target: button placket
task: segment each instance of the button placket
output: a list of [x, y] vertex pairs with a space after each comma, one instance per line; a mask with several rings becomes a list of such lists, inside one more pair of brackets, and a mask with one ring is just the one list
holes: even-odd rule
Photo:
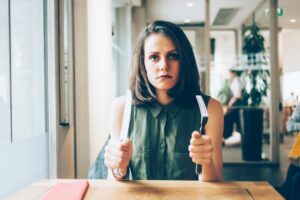
[[[166, 145], [166, 133], [167, 129], [166, 131], [167, 121], [167, 112], [164, 112], [161, 119], [161, 135], [160, 146], [160, 150], [162, 157], [162, 163], [163, 163], [162, 167], [165, 168], [166, 160], [166, 150], [167, 152]], [[165, 169], [161, 170], [161, 176], [164, 177], [165, 175]]]

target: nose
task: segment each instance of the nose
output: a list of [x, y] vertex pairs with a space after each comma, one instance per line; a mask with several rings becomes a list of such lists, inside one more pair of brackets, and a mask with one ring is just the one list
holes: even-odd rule
[[166, 58], [162, 58], [159, 63], [159, 70], [162, 71], [167, 71], [168, 69], [168, 63]]

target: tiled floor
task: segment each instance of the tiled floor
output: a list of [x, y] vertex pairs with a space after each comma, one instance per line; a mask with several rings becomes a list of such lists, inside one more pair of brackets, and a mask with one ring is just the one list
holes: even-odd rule
[[[268, 181], [271, 185], [276, 186], [280, 186], [284, 182], [289, 164], [288, 155], [289, 151], [293, 145], [294, 137], [293, 135], [285, 135], [283, 143], [280, 144], [280, 165], [260, 164], [259, 165], [243, 163], [241, 152], [241, 146], [229, 147], [223, 147], [224, 171], [224, 180], [229, 181]], [[264, 144], [263, 151], [269, 156], [269, 145]]]

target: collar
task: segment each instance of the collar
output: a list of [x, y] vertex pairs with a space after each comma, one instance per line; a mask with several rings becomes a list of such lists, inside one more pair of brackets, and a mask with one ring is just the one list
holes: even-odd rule
[[180, 106], [174, 101], [169, 104], [164, 106], [165, 105], [162, 105], [157, 102], [154, 103], [150, 105], [149, 109], [155, 119], [156, 118], [160, 115], [160, 113], [164, 111], [164, 112], [168, 113], [168, 114], [171, 118], [175, 118], [177, 114], [178, 114], [180, 110]]

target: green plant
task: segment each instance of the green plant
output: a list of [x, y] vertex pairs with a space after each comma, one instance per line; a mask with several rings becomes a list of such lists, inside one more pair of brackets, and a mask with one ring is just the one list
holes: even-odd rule
[[255, 22], [253, 22], [253, 24], [249, 27], [246, 28], [244, 33], [243, 48], [243, 53], [246, 54], [254, 54], [258, 53], [265, 52], [264, 41], [265, 41], [263, 36], [259, 33], [260, 29], [259, 28]]
[[257, 106], [261, 105], [262, 101], [262, 97], [267, 96], [268, 86], [269, 75], [269, 71], [267, 70], [250, 70], [245, 72], [246, 73], [245, 78], [245, 86], [242, 90], [242, 103], [243, 105], [252, 106]]
[[253, 19], [253, 24], [245, 29], [243, 43], [243, 53], [246, 57], [246, 61], [244, 64], [244, 70], [243, 75], [245, 83], [245, 87], [242, 90], [242, 99], [243, 105], [252, 106], [257, 106], [261, 105], [262, 97], [267, 96], [268, 85], [269, 79], [269, 71], [263, 67], [267, 65], [265, 54], [264, 55], [265, 50], [264, 41], [265, 41], [264, 37], [260, 33], [260, 29]]
[[217, 97], [220, 101], [222, 104], [223, 105], [227, 105], [230, 100], [231, 96], [231, 90], [230, 92], [229, 82], [230, 81], [226, 80], [225, 79], [224, 84], [220, 91], [218, 92]]

